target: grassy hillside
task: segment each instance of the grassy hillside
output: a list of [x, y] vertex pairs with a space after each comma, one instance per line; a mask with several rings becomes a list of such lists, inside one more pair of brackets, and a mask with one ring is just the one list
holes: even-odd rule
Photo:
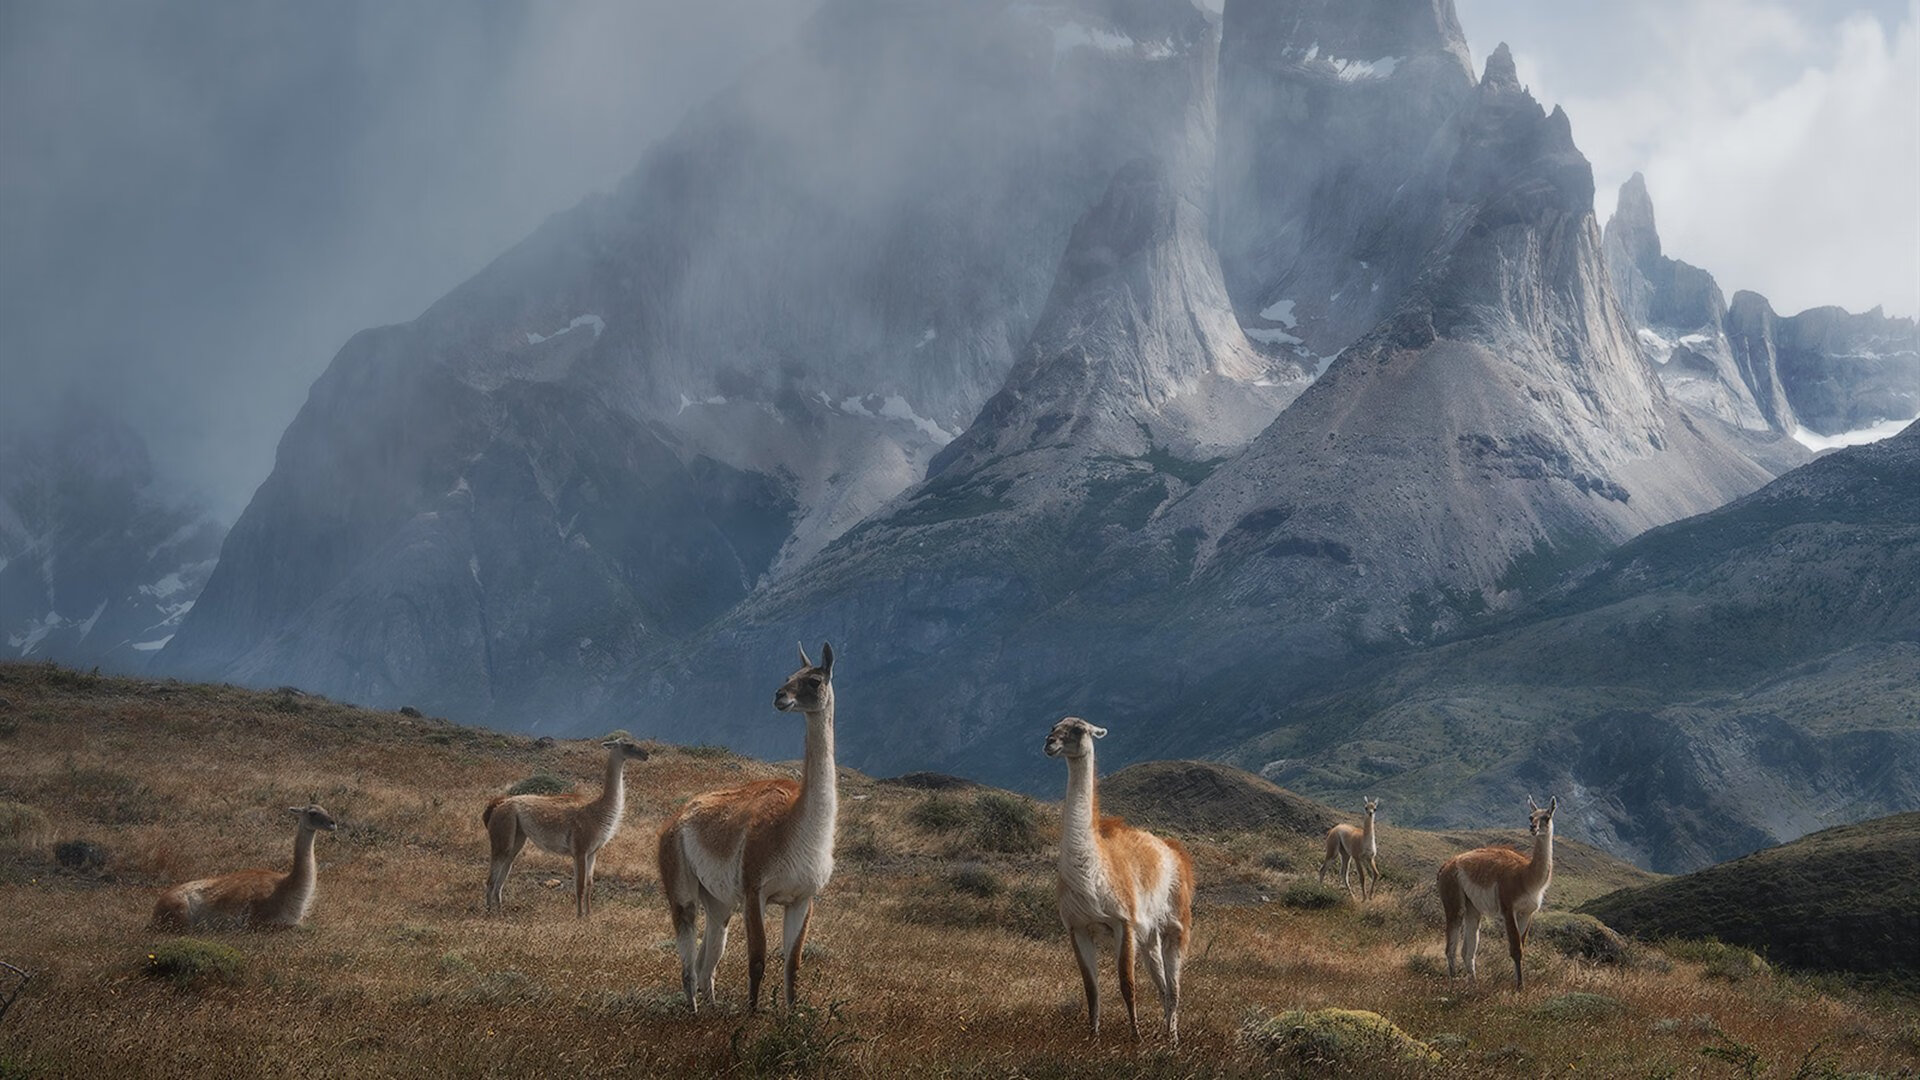
[[[1447, 985], [1430, 879], [1442, 856], [1485, 838], [1525, 841], [1520, 828], [1444, 836], [1399, 830], [1382, 807], [1384, 894], [1365, 906], [1314, 884], [1321, 838], [1283, 828], [1175, 827], [1193, 850], [1201, 884], [1180, 1047], [1164, 1046], [1149, 990], [1145, 1042], [1124, 1039], [1110, 961], [1103, 976], [1108, 1033], [1094, 1046], [1084, 1038], [1077, 973], [1051, 907], [1055, 808], [982, 787], [937, 790], [843, 775], [839, 870], [815, 912], [802, 985], [809, 1008], [790, 1020], [725, 1008], [687, 1017], [652, 863], [653, 829], [690, 792], [787, 770], [704, 747], [665, 747], [629, 769], [629, 822], [601, 856], [595, 916], [574, 920], [563, 860], [531, 851], [521, 857], [502, 917], [482, 914], [487, 845], [478, 814], [488, 796], [537, 774], [596, 784], [603, 752], [591, 742], [546, 743], [278, 692], [90, 677], [44, 666], [0, 666], [0, 958], [35, 974], [0, 1026], [0, 1075], [636, 1075], [1257, 1076], [1346, 1072], [1382, 1076], [1717, 1075], [1729, 1054], [1785, 1076], [1806, 1065], [1909, 1075], [1920, 1069], [1920, 1035], [1910, 999], [1877, 999], [1770, 975], [1737, 983], [1705, 977], [1701, 963], [1641, 948], [1610, 956], [1545, 927], [1529, 954], [1529, 992], [1517, 996], [1496, 976], [1473, 988]], [[207, 933], [202, 947], [145, 928], [157, 888], [174, 880], [251, 865], [285, 865], [291, 838], [286, 805], [321, 802], [344, 824], [319, 842], [319, 895], [309, 923], [295, 931]], [[1549, 903], [1553, 908], [1650, 878], [1629, 866], [1565, 846]], [[746, 966], [737, 935], [720, 971], [721, 993], [738, 1002]]]
[[1582, 908], [1620, 930], [1645, 937], [1713, 938], [1753, 948], [1774, 962], [1804, 969], [1874, 971], [1920, 981], [1920, 813], [1908, 813], [1823, 831], [1780, 846], [1680, 877], [1628, 888], [1591, 901]]

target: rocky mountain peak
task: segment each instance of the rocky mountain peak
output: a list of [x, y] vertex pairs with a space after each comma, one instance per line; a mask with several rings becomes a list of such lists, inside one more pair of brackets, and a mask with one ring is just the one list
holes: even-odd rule
[[1415, 57], [1444, 57], [1470, 74], [1469, 50], [1452, 0], [1256, 0], [1229, 0], [1223, 15], [1229, 41], [1256, 42], [1271, 61], [1305, 64], [1320, 62], [1337, 69], [1343, 79], [1356, 77], [1347, 64], [1376, 63], [1390, 57], [1402, 64]]
[[1608, 222], [1606, 232], [1609, 242], [1617, 242], [1623, 251], [1635, 264], [1644, 266], [1662, 255], [1661, 241], [1657, 231], [1653, 204], [1642, 173], [1636, 172], [1620, 187], [1615, 214]]
[[1482, 86], [1504, 91], [1520, 92], [1524, 89], [1518, 79], [1517, 70], [1509, 46], [1501, 41], [1487, 60], [1481, 82]]

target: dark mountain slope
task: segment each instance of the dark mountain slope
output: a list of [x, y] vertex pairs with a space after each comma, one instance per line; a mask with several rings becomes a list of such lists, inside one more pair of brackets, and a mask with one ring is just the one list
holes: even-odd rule
[[1662, 869], [1686, 869], [1864, 815], [1920, 805], [1920, 599], [1920, 428], [1892, 439], [1827, 455], [1721, 510], [1651, 531], [1622, 546], [1532, 607], [1516, 625], [1371, 668], [1347, 690], [1306, 702], [1279, 728], [1246, 744], [1234, 756], [1293, 788], [1324, 798], [1387, 790], [1417, 823], [1455, 821], [1500, 805], [1517, 789], [1578, 793], [1569, 818], [1609, 849]]
[[1822, 831], [1794, 841], [1672, 879], [1621, 890], [1588, 902], [1582, 909], [1624, 932], [1647, 938], [1711, 938], [1754, 948], [1773, 962], [1807, 970], [1891, 973], [1911, 981], [1920, 969], [1920, 813], [1906, 813]]

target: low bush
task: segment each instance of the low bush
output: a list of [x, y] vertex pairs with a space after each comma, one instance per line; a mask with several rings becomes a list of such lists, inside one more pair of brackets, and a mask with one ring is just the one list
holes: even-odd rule
[[1530, 938], [1541, 941], [1548, 947], [1564, 956], [1596, 964], [1625, 965], [1631, 961], [1631, 949], [1627, 940], [1598, 919], [1590, 915], [1564, 912], [1538, 914], [1530, 925]]
[[1587, 992], [1569, 992], [1542, 1000], [1533, 1007], [1533, 1013], [1540, 1017], [1557, 1021], [1572, 1021], [1607, 1018], [1624, 1011], [1624, 1005], [1619, 999], [1606, 995]]
[[998, 895], [1003, 891], [1003, 885], [999, 877], [988, 868], [980, 863], [965, 862], [954, 865], [946, 874], [946, 883], [951, 890], [958, 893], [989, 899]]
[[980, 849], [991, 852], [1014, 854], [1028, 853], [1041, 847], [1038, 818], [1032, 803], [1018, 797], [998, 792], [986, 792], [978, 796], [974, 803], [972, 838]]
[[969, 826], [973, 819], [970, 807], [962, 800], [949, 796], [937, 794], [922, 800], [907, 811], [905, 817], [910, 824], [927, 831], [944, 834], [958, 831]]
[[729, 1073], [750, 1077], [780, 1077], [837, 1075], [850, 1071], [853, 1064], [848, 1058], [864, 1040], [845, 1023], [840, 1002], [833, 1002], [824, 1009], [802, 1004], [784, 1013], [749, 1039], [749, 1025], [738, 1026], [731, 1035], [730, 1049], [734, 1064]]
[[1771, 975], [1772, 970], [1766, 961], [1750, 949], [1712, 939], [1700, 940], [1674, 940], [1663, 943], [1662, 949], [1675, 959], [1703, 964], [1703, 977], [1730, 982], [1743, 982], [1753, 978]]
[[1302, 910], [1317, 910], [1335, 907], [1344, 902], [1346, 898], [1344, 891], [1308, 878], [1300, 878], [1289, 884], [1280, 896], [1280, 902], [1286, 906]]
[[548, 774], [536, 774], [516, 783], [509, 788], [507, 794], [513, 796], [530, 794], [535, 795], [555, 795], [564, 793], [572, 787], [568, 780]]
[[1268, 1057], [1296, 1066], [1317, 1067], [1357, 1075], [1388, 1069], [1439, 1065], [1441, 1056], [1425, 1043], [1413, 1038], [1381, 1015], [1370, 1011], [1336, 1008], [1293, 1010], [1264, 1019], [1254, 1019], [1242, 1028], [1242, 1038]]
[[157, 946], [147, 954], [145, 970], [149, 976], [167, 980], [180, 988], [204, 983], [234, 984], [241, 980], [245, 967], [245, 956], [238, 950], [225, 944], [194, 938], [179, 938]]
[[0, 852], [32, 852], [45, 848], [53, 840], [53, 829], [49, 817], [38, 808], [16, 802], [0, 801]]

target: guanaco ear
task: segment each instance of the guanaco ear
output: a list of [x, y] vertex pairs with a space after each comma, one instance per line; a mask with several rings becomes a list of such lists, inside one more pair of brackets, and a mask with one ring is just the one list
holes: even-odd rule
[[1557, 796], [1550, 796], [1550, 801], [1547, 809], [1550, 814], [1557, 809]]
[[833, 651], [829, 643], [823, 641], [820, 668], [830, 679], [834, 660]]
[[1088, 724], [1089, 733], [1096, 739], [1105, 737], [1108, 733], [1106, 728]]
[[304, 814], [306, 811], [306, 807], [288, 807], [288, 812], [298, 815]]
[[809, 668], [814, 666], [805, 651], [802, 643], [797, 642], [796, 644], [803, 667]]
[[1530, 810], [1537, 811], [1539, 808], [1533, 797], [1529, 793], [1528, 800]]

